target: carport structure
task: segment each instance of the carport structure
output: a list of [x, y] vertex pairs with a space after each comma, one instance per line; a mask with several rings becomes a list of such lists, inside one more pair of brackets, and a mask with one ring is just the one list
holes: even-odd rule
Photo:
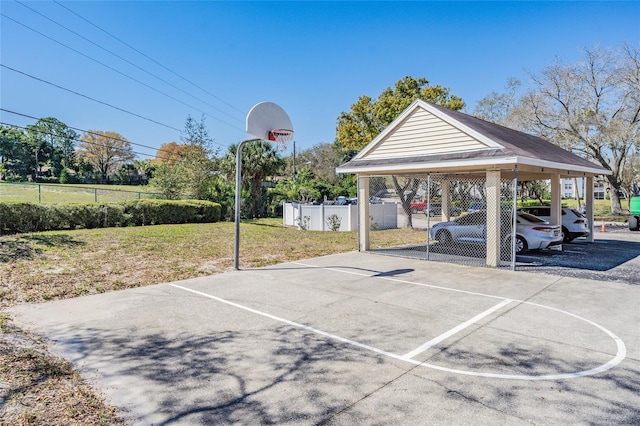
[[[593, 242], [593, 185], [595, 176], [611, 174], [608, 170], [538, 137], [514, 130], [421, 100], [416, 100], [395, 120], [350, 161], [336, 168], [337, 173], [350, 173], [358, 175], [358, 200], [370, 200], [370, 179], [379, 176], [421, 176], [435, 174], [447, 176], [483, 177], [484, 181], [483, 191], [487, 217], [486, 236], [486, 266], [499, 266], [501, 257], [500, 218], [504, 177], [520, 181], [550, 180], [551, 204], [551, 224], [562, 224], [561, 178], [584, 177], [586, 182], [585, 201], [590, 229], [588, 241]], [[360, 201], [358, 211], [359, 251], [370, 251], [370, 203]], [[448, 220], [450, 213], [450, 194], [445, 180], [441, 193], [441, 220]]]

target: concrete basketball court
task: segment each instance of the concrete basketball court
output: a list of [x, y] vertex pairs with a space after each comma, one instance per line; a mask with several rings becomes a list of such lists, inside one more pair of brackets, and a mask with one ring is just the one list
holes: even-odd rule
[[460, 266], [354, 252], [274, 266], [55, 302], [18, 306], [10, 310], [16, 323], [45, 335], [54, 351], [66, 357], [103, 391], [109, 402], [121, 408], [130, 424], [512, 424], [640, 424], [640, 286], [549, 275]]

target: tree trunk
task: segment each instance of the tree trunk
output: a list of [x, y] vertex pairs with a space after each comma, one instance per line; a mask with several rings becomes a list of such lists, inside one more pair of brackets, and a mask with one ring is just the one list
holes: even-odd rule
[[417, 191], [419, 182], [418, 179], [412, 178], [406, 178], [407, 180], [405, 184], [402, 186], [398, 180], [397, 176], [392, 176], [395, 189], [400, 199], [403, 210], [405, 214], [405, 228], [413, 228], [412, 221], [412, 215], [410, 206], [411, 202]]
[[579, 211], [581, 206], [580, 187], [579, 189], [577, 178], [574, 177], [573, 179], [577, 203], [577, 208]]
[[620, 185], [615, 178], [610, 174], [607, 178], [609, 182], [609, 192], [611, 211], [611, 215], [622, 215], [623, 213], [621, 202], [619, 197]]

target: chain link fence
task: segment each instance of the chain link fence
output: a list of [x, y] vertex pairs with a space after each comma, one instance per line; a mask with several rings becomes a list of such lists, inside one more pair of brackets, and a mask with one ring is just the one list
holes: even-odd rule
[[165, 197], [159, 193], [133, 191], [109, 188], [87, 187], [80, 185], [67, 185], [51, 184], [29, 183], [0, 183], [0, 200], [27, 202], [46, 204], [77, 203], [109, 203], [140, 199], [164, 199]]
[[[515, 214], [517, 190], [517, 180], [515, 176], [505, 179], [503, 174], [503, 178], [488, 187], [485, 175], [411, 175], [377, 176], [369, 178], [371, 209], [377, 204], [396, 204], [395, 226], [406, 232], [394, 232], [395, 238], [389, 238], [389, 232], [378, 226], [371, 215], [369, 222], [371, 252], [467, 265], [487, 266], [487, 258], [493, 256], [498, 260], [494, 266], [515, 268], [515, 248], [518, 241], [515, 237]], [[492, 215], [487, 214], [487, 191], [498, 191], [501, 208]], [[497, 234], [492, 229], [500, 229]]]

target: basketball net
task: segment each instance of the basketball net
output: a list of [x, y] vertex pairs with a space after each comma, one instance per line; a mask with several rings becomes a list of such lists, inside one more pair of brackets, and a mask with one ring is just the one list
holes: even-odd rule
[[285, 152], [288, 148], [288, 142], [292, 140], [293, 135], [293, 131], [286, 129], [275, 129], [268, 132], [268, 140], [276, 143], [278, 152]]

